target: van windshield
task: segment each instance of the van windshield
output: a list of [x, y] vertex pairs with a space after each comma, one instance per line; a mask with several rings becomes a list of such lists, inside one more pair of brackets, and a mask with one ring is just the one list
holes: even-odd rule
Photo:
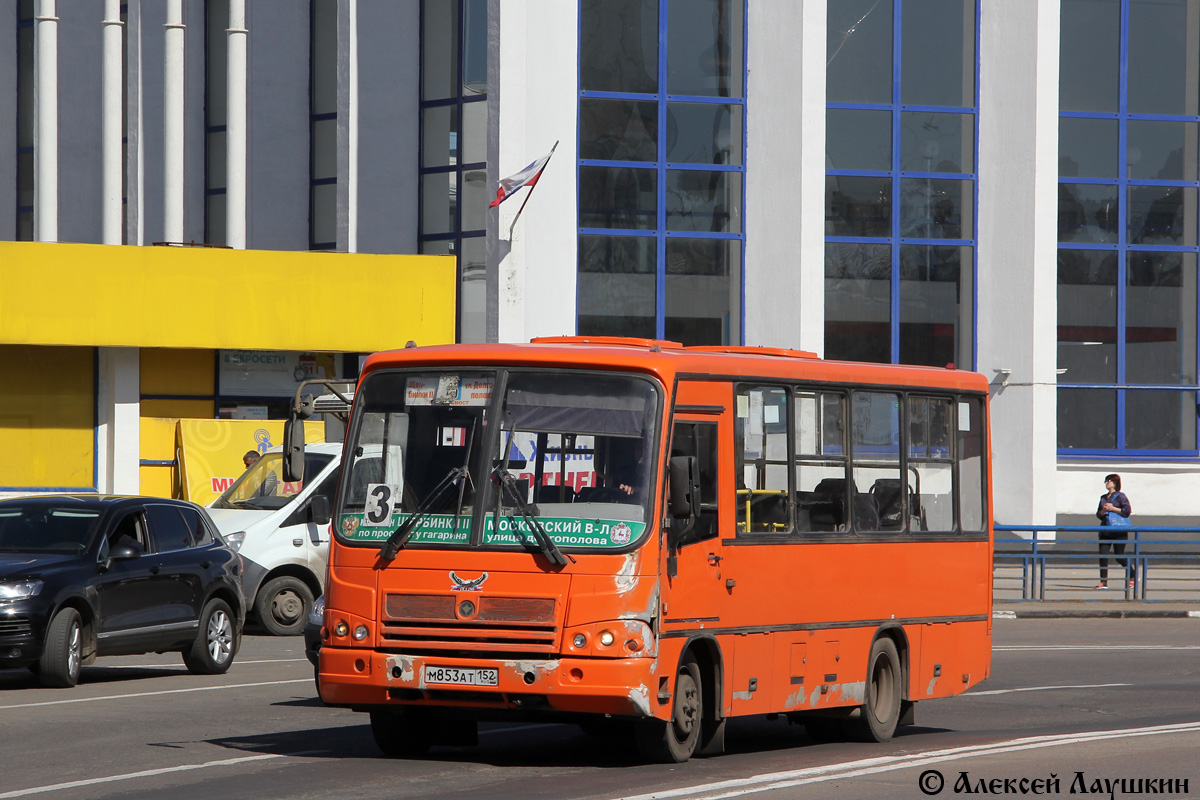
[[[286, 507], [305, 486], [305, 481], [287, 482], [282, 480], [282, 454], [278, 452], [266, 453], [253, 464], [216, 500], [211, 504], [212, 508], [273, 510]], [[305, 480], [314, 480], [334, 457], [329, 454], [305, 452]]]
[[514, 370], [506, 373], [459, 370], [420, 373], [380, 372], [368, 376], [359, 389], [336, 530], [343, 540], [381, 544], [402, 528], [405, 545], [492, 546], [547, 550], [546, 539], [562, 549], [621, 548], [636, 542], [647, 528], [656, 473], [653, 467], [660, 403], [655, 384], [644, 378], [608, 372]]

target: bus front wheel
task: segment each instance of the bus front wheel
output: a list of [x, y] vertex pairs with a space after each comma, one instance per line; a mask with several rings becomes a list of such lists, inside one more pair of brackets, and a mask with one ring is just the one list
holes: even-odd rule
[[848, 720], [854, 737], [860, 741], [875, 742], [887, 742], [892, 738], [899, 719], [901, 703], [901, 669], [899, 656], [893, 640], [882, 635], [873, 644], [869, 654], [866, 686], [861, 714], [855, 719]]
[[429, 750], [431, 745], [431, 727], [420, 710], [410, 708], [401, 712], [378, 710], [370, 712], [370, 722], [372, 735], [379, 749], [387, 756], [400, 758], [421, 756]]
[[663, 763], [685, 763], [696, 750], [700, 736], [703, 718], [703, 703], [701, 671], [695, 657], [689, 654], [681, 663], [676, 677], [671, 720], [664, 721], [654, 718], [639, 719], [636, 730], [636, 739], [639, 753], [648, 760]]

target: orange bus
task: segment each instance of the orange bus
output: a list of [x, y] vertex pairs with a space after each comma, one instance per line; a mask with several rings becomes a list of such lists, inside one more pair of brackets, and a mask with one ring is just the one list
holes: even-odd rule
[[479, 720], [518, 718], [577, 722], [585, 729], [629, 729], [646, 759], [671, 762], [723, 751], [726, 719], [742, 715], [785, 714], [817, 739], [889, 740], [898, 724], [911, 724], [916, 701], [961, 693], [986, 678], [990, 669], [992, 536], [986, 380], [967, 371], [824, 361], [807, 352], [755, 347], [686, 347], [672, 342], [605, 337], [557, 337], [524, 344], [415, 347], [368, 357], [356, 392], [335, 505], [319, 666], [320, 695], [326, 703], [369, 713], [375, 742], [388, 755], [413, 755], [435, 744], [472, 744]]

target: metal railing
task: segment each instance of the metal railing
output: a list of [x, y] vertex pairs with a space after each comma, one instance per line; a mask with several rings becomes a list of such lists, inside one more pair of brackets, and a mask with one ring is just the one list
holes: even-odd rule
[[[1129, 538], [1122, 540], [1100, 539], [1103, 526], [1025, 526], [996, 524], [993, 575], [993, 596], [998, 601], [1098, 601], [1119, 599], [1144, 602], [1200, 602], [1200, 527], [1134, 526], [1126, 529]], [[1125, 544], [1124, 554], [1107, 552], [1109, 591], [1098, 591], [1100, 542], [1114, 542]], [[1126, 560], [1134, 582], [1132, 587], [1127, 585], [1126, 568], [1118, 559]]]

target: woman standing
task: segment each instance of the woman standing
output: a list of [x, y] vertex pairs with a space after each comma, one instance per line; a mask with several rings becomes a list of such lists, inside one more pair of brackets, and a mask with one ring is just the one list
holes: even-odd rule
[[1127, 559], [1123, 557], [1130, 524], [1131, 506], [1127, 497], [1121, 490], [1121, 477], [1117, 474], [1110, 474], [1105, 477], [1106, 493], [1101, 496], [1096, 514], [1104, 528], [1100, 535], [1099, 550], [1100, 556], [1099, 561], [1100, 581], [1095, 588], [1100, 589], [1108, 589], [1108, 552], [1114, 552], [1118, 563], [1124, 568], [1128, 587], [1134, 588], [1134, 578]]

